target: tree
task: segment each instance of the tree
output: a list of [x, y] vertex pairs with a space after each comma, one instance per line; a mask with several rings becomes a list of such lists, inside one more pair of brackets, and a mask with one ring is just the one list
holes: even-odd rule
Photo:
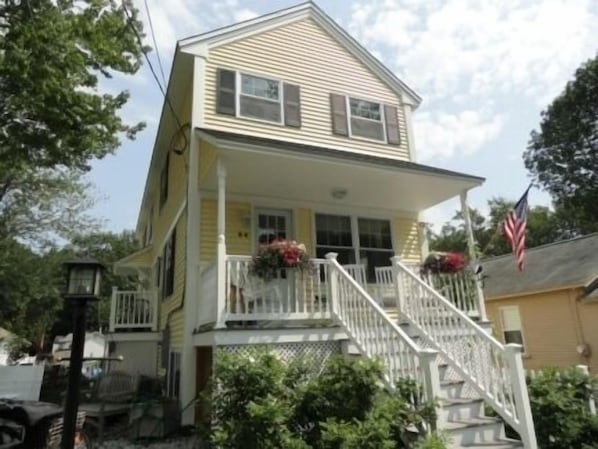
[[[500, 255], [510, 253], [511, 249], [507, 241], [502, 235], [501, 227], [503, 221], [516, 202], [499, 197], [488, 200], [489, 216], [485, 217], [475, 209], [470, 209], [470, 213], [474, 235], [478, 248], [478, 252], [483, 257]], [[549, 243], [569, 237], [570, 231], [558, 211], [554, 212], [544, 206], [533, 206], [528, 209], [526, 244], [529, 248]], [[430, 249], [437, 251], [454, 251], [467, 252], [467, 240], [462, 212], [458, 211], [453, 218], [453, 223], [445, 224], [438, 235], [432, 234], [430, 241]]]
[[73, 220], [89, 201], [81, 175], [90, 168], [89, 160], [114, 152], [120, 143], [120, 134], [132, 138], [143, 127], [142, 123], [127, 126], [117, 114], [129, 98], [128, 92], [100, 93], [99, 80], [110, 78], [114, 72], [134, 74], [140, 66], [142, 50], [131, 26], [142, 29], [131, 0], [83, 0], [75, 2], [67, 0], [0, 0], [0, 239], [12, 238], [37, 239], [45, 232], [63, 232], [72, 226]]
[[108, 323], [111, 289], [113, 285], [123, 290], [135, 288], [136, 278], [117, 276], [112, 271], [113, 263], [137, 250], [133, 232], [126, 231], [120, 234], [101, 232], [76, 236], [65, 247], [52, 249], [42, 252], [36, 252], [27, 246], [15, 240], [0, 241], [0, 322], [3, 326], [18, 336], [31, 342], [38, 350], [49, 344], [55, 335], [66, 334], [72, 331], [72, 310], [64, 301], [62, 294], [66, 285], [62, 264], [66, 261], [82, 254], [87, 254], [101, 262], [107, 267], [103, 280], [100, 301], [88, 309], [88, 329], [106, 328]]
[[536, 182], [548, 190], [552, 196], [556, 206], [563, 210], [562, 217], [568, 221], [576, 233], [586, 233], [598, 230], [598, 144], [598, 56], [582, 65], [576, 72], [574, 79], [567, 84], [564, 91], [541, 114], [540, 131], [532, 130], [529, 144], [524, 156], [525, 164]]

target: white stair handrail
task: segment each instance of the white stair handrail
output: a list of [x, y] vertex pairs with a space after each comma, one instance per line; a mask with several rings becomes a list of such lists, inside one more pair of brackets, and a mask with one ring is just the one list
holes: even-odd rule
[[396, 258], [392, 258], [397, 290], [402, 297], [399, 302], [401, 306], [401, 317], [417, 328], [426, 342], [443, 355], [449, 365], [472, 387], [484, 398], [501, 417], [519, 433], [526, 449], [536, 449], [537, 445], [520, 353], [511, 345], [507, 348], [483, 329], [468, 316], [416, 275]]
[[329, 265], [329, 287], [333, 303], [333, 315], [349, 336], [354, 344], [364, 356], [371, 358], [380, 358], [384, 364], [386, 384], [392, 389], [399, 378], [408, 377], [418, 382], [424, 389], [425, 398], [432, 399], [437, 398], [439, 391], [438, 381], [439, 377], [436, 361], [436, 351], [422, 350], [397, 324], [392, 321], [384, 311], [346, 270], [336, 260], [337, 253], [330, 253], [326, 255]]

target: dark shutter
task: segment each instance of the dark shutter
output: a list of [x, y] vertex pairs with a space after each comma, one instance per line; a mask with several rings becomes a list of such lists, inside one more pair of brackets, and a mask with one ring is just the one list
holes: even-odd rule
[[347, 112], [346, 103], [346, 96], [331, 93], [330, 96], [331, 112], [332, 128], [332, 132], [339, 135], [348, 136]]
[[400, 133], [396, 107], [388, 105], [384, 105], [384, 110], [386, 125], [387, 142], [391, 144], [400, 145]]
[[167, 155], [160, 177], [160, 196], [159, 203], [161, 210], [166, 201], [168, 196], [168, 185], [169, 181], [168, 177], [169, 173], [169, 152]]
[[236, 72], [234, 71], [222, 69], [217, 69], [217, 102], [216, 109], [219, 114], [236, 115], [236, 97], [235, 93], [236, 77]]
[[176, 230], [174, 230], [171, 236], [167, 242], [164, 249], [164, 263], [163, 261], [164, 268], [163, 297], [165, 298], [169, 296], [173, 293], [174, 287], [174, 279], [175, 257], [176, 234]]
[[300, 96], [300, 86], [284, 83], [283, 89], [284, 95], [284, 108], [285, 126], [301, 128], [301, 119]]

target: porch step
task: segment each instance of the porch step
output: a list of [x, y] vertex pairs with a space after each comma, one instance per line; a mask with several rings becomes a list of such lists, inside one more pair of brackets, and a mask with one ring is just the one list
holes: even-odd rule
[[521, 442], [516, 440], [506, 439], [502, 439], [491, 443], [487, 443], [467, 445], [463, 445], [462, 448], [473, 449], [513, 449], [522, 448], [523, 446]]
[[505, 439], [504, 423], [497, 418], [483, 417], [476, 417], [463, 420], [448, 421], [442, 424], [442, 430], [446, 432], [450, 440], [449, 449], [456, 449], [473, 445], [492, 444]]

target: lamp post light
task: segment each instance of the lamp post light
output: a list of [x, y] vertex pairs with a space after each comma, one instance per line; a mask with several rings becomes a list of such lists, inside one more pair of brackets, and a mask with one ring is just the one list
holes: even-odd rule
[[73, 449], [75, 437], [77, 413], [79, 404], [79, 395], [85, 337], [86, 308], [88, 302], [99, 300], [101, 278], [104, 267], [100, 262], [88, 257], [68, 261], [64, 263], [67, 279], [67, 286], [65, 296], [65, 300], [73, 304], [74, 313], [73, 326], [73, 335], [71, 349], [67, 395], [64, 410], [62, 441], [62, 449]]

